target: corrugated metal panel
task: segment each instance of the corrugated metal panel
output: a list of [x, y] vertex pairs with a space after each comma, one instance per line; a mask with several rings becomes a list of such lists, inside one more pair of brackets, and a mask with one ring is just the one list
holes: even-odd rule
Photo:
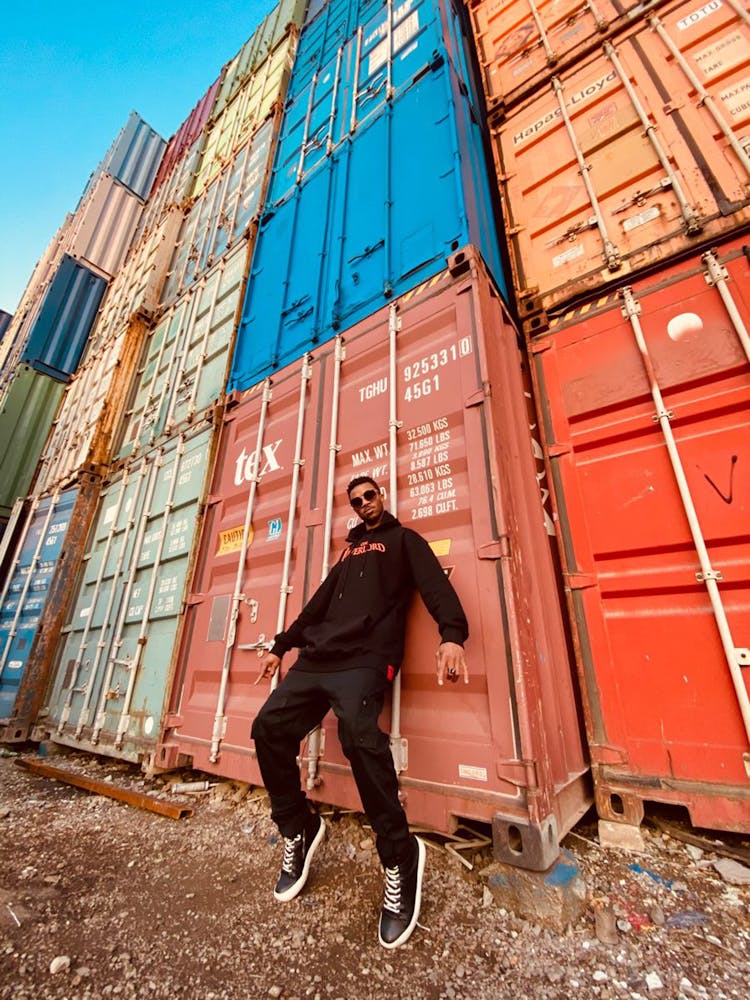
[[640, 823], [645, 799], [686, 805], [696, 826], [750, 831], [750, 701], [746, 663], [750, 637], [750, 471], [744, 452], [750, 421], [750, 267], [743, 239], [634, 283], [625, 296], [609, 295], [573, 312], [531, 345], [561, 540], [561, 551], [578, 640], [579, 666], [601, 816], [613, 820]]
[[201, 163], [192, 193], [193, 197], [200, 195], [217, 175], [230, 161], [236, 152], [283, 103], [297, 43], [296, 32], [287, 35], [249, 79], [242, 89], [209, 129]]
[[196, 105], [175, 134], [169, 141], [152, 186], [149, 199], [153, 199], [156, 192], [176, 167], [178, 163], [189, 151], [203, 131], [213, 111], [222, 77], [219, 76]]
[[141, 199], [145, 199], [149, 192], [166, 147], [166, 141], [141, 118], [134, 110], [129, 116], [128, 120], [102, 161], [89, 186], [93, 186], [100, 173], [109, 173], [119, 180]]
[[249, 144], [239, 151], [230, 165], [195, 202], [186, 217], [175, 245], [168, 275], [162, 290], [161, 304], [169, 304], [187, 289], [246, 234], [251, 223], [260, 213], [268, 181], [279, 117], [267, 120], [255, 134]]
[[45, 443], [64, 391], [63, 384], [22, 365], [15, 373], [6, 390], [0, 409], [0, 516], [9, 516], [17, 497], [23, 497], [28, 494], [37, 466], [38, 459]]
[[[465, 650], [472, 675], [467, 689], [437, 687], [434, 654], [440, 636], [420, 601], [411, 610], [402, 680], [400, 738], [408, 745], [400, 782], [410, 821], [449, 832], [459, 816], [494, 821], [498, 851], [512, 826], [522, 842], [514, 863], [543, 868], [552, 862], [559, 838], [589, 805], [583, 777], [587, 769], [566, 645], [562, 606], [543, 514], [516, 333], [480, 261], [469, 250], [455, 259], [456, 278], [446, 271], [355, 327], [341, 343], [315, 349], [307, 366], [298, 361], [228, 404], [186, 618], [172, 705], [175, 715], [156, 763], [186, 753], [198, 769], [261, 783], [249, 736], [250, 724], [268, 692], [255, 685], [259, 657], [282, 625], [291, 622], [335, 558], [348, 529], [357, 521], [346, 501], [346, 485], [356, 473], [373, 475], [388, 487], [389, 506], [406, 525], [422, 531], [438, 552], [467, 612], [471, 633]], [[330, 718], [325, 723], [324, 756], [305, 767], [314, 799], [358, 809], [356, 787]], [[389, 378], [392, 363], [397, 382], [391, 398]], [[289, 579], [281, 572], [289, 556]]]
[[64, 381], [76, 370], [107, 287], [107, 281], [70, 256], [65, 255], [44, 297], [21, 358], [39, 371]]
[[244, 86], [251, 75], [256, 73], [261, 65], [268, 56], [279, 44], [290, 27], [300, 28], [305, 14], [306, 0], [283, 0], [268, 14], [234, 58], [227, 63], [211, 118], [217, 119]]
[[441, 0], [423, 0], [410, 6], [379, 10], [345, 46], [331, 53], [327, 63], [285, 111], [266, 211], [261, 220], [229, 387], [243, 389], [267, 372], [297, 357], [313, 344], [333, 337], [396, 296], [443, 269], [450, 253], [469, 243], [478, 246], [502, 286], [502, 274], [482, 133], [464, 81], [454, 71], [463, 55], [455, 12]]
[[67, 484], [82, 471], [98, 473], [111, 461], [113, 435], [121, 419], [134, 371], [146, 333], [146, 321], [136, 314], [120, 330], [119, 335], [110, 337], [91, 354], [69, 384], [41, 459], [35, 489], [39, 493], [48, 493]]
[[741, 11], [719, 2], [689, 9], [682, 1], [636, 22], [636, 26], [553, 80], [530, 101], [514, 111], [494, 135], [496, 162], [511, 245], [515, 283], [523, 308], [559, 308], [576, 296], [588, 295], [640, 269], [657, 267], [677, 255], [731, 234], [750, 219], [750, 153], [747, 148], [750, 105], [746, 98], [750, 53], [750, 27]]
[[134, 760], [154, 747], [160, 732], [174, 643], [181, 620], [184, 591], [212, 454], [213, 427], [177, 437], [129, 466], [102, 494], [67, 631], [50, 688], [43, 724], [62, 742], [89, 747]]
[[71, 227], [70, 237], [66, 247], [69, 254], [91, 265], [99, 271], [109, 276], [115, 275], [122, 264], [130, 247], [143, 207], [143, 202], [112, 176], [106, 174], [101, 176], [80, 208]]
[[230, 350], [236, 327], [248, 260], [248, 245], [243, 242], [173, 306], [160, 320], [146, 342], [142, 360], [134, 382], [132, 401], [122, 424], [116, 456], [121, 459], [150, 447], [164, 434], [173, 434], [176, 429], [200, 417], [217, 401], [225, 386]]
[[17, 552], [10, 572], [0, 590], [0, 721], [6, 721], [12, 716], [18, 690], [31, 653], [32, 645], [42, 616], [57, 562], [62, 553], [71, 513], [77, 497], [77, 489], [43, 498], [34, 502], [19, 542]]

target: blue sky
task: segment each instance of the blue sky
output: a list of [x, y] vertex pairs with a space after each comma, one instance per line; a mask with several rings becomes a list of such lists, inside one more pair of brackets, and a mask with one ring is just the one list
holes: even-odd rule
[[73, 211], [88, 178], [134, 109], [166, 139], [172, 135], [217, 75], [275, 4], [274, 0], [183, 0], [175, 5], [161, 0], [130, 0], [128, 4], [92, 3], [27, 2], [9, 5], [3, 15], [0, 58], [0, 309], [13, 313], [35, 265], [68, 211]]

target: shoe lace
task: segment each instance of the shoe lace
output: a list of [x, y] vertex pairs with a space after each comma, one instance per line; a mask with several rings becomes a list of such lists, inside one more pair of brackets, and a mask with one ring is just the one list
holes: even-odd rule
[[291, 875], [295, 873], [295, 862], [297, 851], [302, 839], [302, 832], [293, 838], [284, 838], [284, 851], [282, 863], [282, 870]]
[[386, 867], [385, 872], [385, 894], [383, 908], [397, 914], [400, 912], [401, 896], [401, 885], [402, 885], [400, 868], [396, 866], [391, 868]]

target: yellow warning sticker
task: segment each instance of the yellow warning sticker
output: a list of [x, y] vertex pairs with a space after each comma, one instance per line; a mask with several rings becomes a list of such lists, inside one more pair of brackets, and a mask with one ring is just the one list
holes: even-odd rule
[[[242, 548], [244, 529], [242, 525], [234, 528], [227, 529], [219, 533], [219, 543], [216, 554], [218, 556], [240, 551]], [[252, 543], [254, 535], [253, 527], [250, 527], [248, 533], [248, 546]]]
[[432, 540], [429, 544], [434, 553], [438, 557], [444, 557], [449, 555], [451, 547], [452, 541], [449, 537], [448, 539]]

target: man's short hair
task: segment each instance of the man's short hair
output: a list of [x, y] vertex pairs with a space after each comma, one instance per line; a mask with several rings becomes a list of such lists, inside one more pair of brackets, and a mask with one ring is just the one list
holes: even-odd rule
[[361, 475], [353, 478], [349, 483], [347, 487], [347, 495], [351, 497], [351, 493], [354, 488], [365, 483], [370, 483], [379, 493], [383, 493], [379, 485], [372, 477], [365, 475]]

